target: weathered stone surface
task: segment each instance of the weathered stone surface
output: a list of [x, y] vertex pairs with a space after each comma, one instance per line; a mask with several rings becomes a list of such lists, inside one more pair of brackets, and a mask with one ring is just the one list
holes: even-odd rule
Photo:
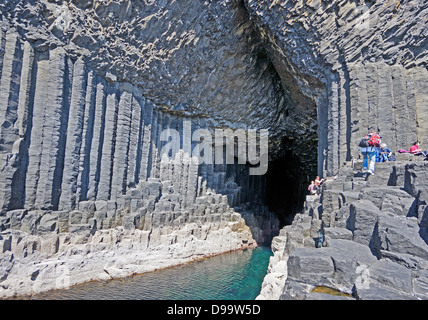
[[414, 291], [417, 297], [424, 300], [428, 299], [428, 273], [427, 269], [418, 272], [416, 277], [413, 281], [413, 285]]
[[[333, 207], [334, 227], [324, 227], [325, 244], [322, 248], [315, 249], [316, 242], [312, 242], [312, 248], [305, 247], [313, 235], [307, 228], [309, 218], [312, 226], [317, 225], [319, 217], [307, 215], [309, 210], [302, 215], [296, 215], [292, 225], [284, 227], [279, 233], [287, 236], [284, 254], [273, 259], [269, 268], [277, 271], [274, 276], [266, 277], [264, 285], [267, 288], [283, 283], [283, 293], [270, 296], [264, 292], [261, 296], [276, 299], [336, 299], [335, 294], [346, 294], [343, 298], [380, 300], [381, 299], [427, 299], [426, 282], [426, 271], [428, 267], [428, 258], [427, 254], [428, 244], [425, 223], [426, 196], [422, 188], [413, 196], [395, 185], [386, 187], [380, 178], [378, 187], [368, 186], [359, 189], [353, 196], [347, 197], [345, 204], [338, 210]], [[409, 163], [398, 163], [390, 170], [395, 171], [409, 168]], [[355, 177], [344, 177], [338, 176], [334, 183], [336, 189], [340, 189], [338, 182], [342, 178], [342, 184]], [[311, 292], [315, 287], [322, 287], [321, 292]], [[329, 179], [323, 192], [333, 189], [328, 187]], [[287, 268], [276, 268], [287, 262]], [[330, 202], [329, 197], [321, 197], [321, 206], [323, 198]], [[314, 269], [318, 269], [320, 273], [316, 276]], [[379, 174], [389, 175], [388, 170]], [[324, 293], [332, 290], [330, 294]], [[418, 175], [423, 175], [421, 170]], [[356, 177], [360, 173], [355, 172]], [[355, 194], [360, 195], [356, 199]]]
[[411, 212], [414, 199], [415, 198], [399, 188], [391, 188], [393, 187], [386, 188], [372, 187], [368, 187], [361, 191], [359, 195], [359, 199], [365, 199], [370, 201], [374, 204], [380, 209], [384, 212], [390, 212], [394, 214], [401, 215], [407, 215], [411, 216], [415, 214]]
[[313, 284], [330, 285], [329, 279], [332, 279], [334, 274], [334, 266], [333, 262], [329, 256], [325, 254], [323, 249], [318, 250], [314, 248], [313, 249], [307, 248], [298, 248], [291, 252], [287, 264], [288, 278], [294, 279], [298, 279], [306, 283]]
[[[369, 277], [369, 281], [368, 285], [374, 285], [379, 284], [383, 286], [389, 287], [399, 291], [403, 291], [406, 293], [411, 294], [413, 290], [412, 287], [412, 283], [411, 270], [403, 266], [390, 261], [385, 259], [382, 259], [370, 266], [367, 272]], [[371, 283], [374, 282], [375, 284]]]
[[43, 233], [48, 232], [52, 232], [56, 230], [58, 225], [58, 216], [54, 214], [49, 213], [45, 213], [41, 218], [39, 224], [37, 228], [38, 232], [42, 232]]
[[350, 214], [346, 225], [347, 229], [351, 230], [353, 234], [353, 240], [357, 242], [362, 244], [367, 245], [371, 242], [374, 229], [378, 220], [378, 217], [381, 212], [373, 203], [367, 200], [357, 200], [351, 204], [350, 210]]
[[392, 217], [385, 214], [380, 215], [377, 227], [378, 239], [380, 242], [380, 249], [395, 252], [408, 254], [428, 260], [428, 244], [422, 237], [416, 218]]
[[335, 239], [352, 240], [353, 236], [352, 231], [349, 230], [345, 228], [331, 227], [333, 228], [326, 228], [325, 231], [325, 235], [327, 239]]
[[[300, 264], [311, 267], [304, 249], [312, 250], [321, 239], [313, 237], [324, 228], [349, 228], [355, 242], [368, 246], [379, 257], [392, 251], [402, 263], [417, 263], [406, 255], [425, 260], [427, 236], [426, 162], [407, 163], [405, 168], [392, 163], [377, 165], [376, 176], [356, 177], [348, 164], [361, 156], [356, 142], [372, 128], [380, 132], [391, 149], [408, 148], [415, 139], [428, 140], [426, 23], [428, 3], [419, 1], [372, 1], [359, 3], [350, 0], [324, 1], [236, 1], [174, 2], [68, 0], [64, 1], [24, 1], [12, 0], [0, 4], [0, 214], [2, 231], [26, 232], [3, 240], [3, 251], [9, 249], [18, 257], [36, 256], [45, 246], [47, 256], [61, 252], [80, 257], [94, 249], [100, 259], [116, 245], [124, 249], [155, 246], [188, 246], [187, 255], [226, 251], [257, 239], [263, 241], [276, 231], [278, 222], [260, 203], [266, 184], [262, 178], [248, 179], [248, 166], [241, 164], [215, 166], [196, 163], [189, 152], [196, 143], [183, 137], [203, 128], [267, 128], [270, 133], [270, 157], [292, 159], [298, 179], [307, 179], [309, 173], [337, 177], [324, 185], [321, 197], [309, 200], [305, 211], [286, 232], [284, 253], [278, 260], [293, 254], [291, 273], [298, 277]], [[37, 284], [58, 274], [55, 261], [51, 266], [16, 272], [9, 283], [19, 283], [20, 276]], [[336, 237], [349, 239], [349, 232], [337, 229], [325, 232], [327, 239], [314, 257], [329, 276], [331, 263], [319, 253], [331, 251]], [[168, 127], [184, 138], [172, 148], [178, 152], [165, 161], [160, 153], [164, 143], [160, 133]], [[132, 270], [111, 264], [95, 275], [89, 271], [81, 279], [109, 277], [127, 274]], [[194, 223], [199, 227], [182, 237], [175, 235], [185, 226]], [[98, 231], [106, 242], [90, 243]], [[58, 233], [59, 241], [54, 237], [42, 241], [44, 233]], [[79, 274], [78, 269], [70, 259], [71, 275]], [[130, 233], [128, 240], [123, 238], [123, 228]], [[325, 296], [308, 292], [309, 296], [320, 298]], [[366, 187], [376, 188], [375, 196]], [[405, 187], [406, 193], [392, 186]], [[294, 252], [301, 249], [301, 260]]]
[[407, 192], [414, 196], [418, 195], [419, 190], [426, 190], [427, 181], [428, 177], [427, 171], [428, 163], [422, 163], [412, 163], [406, 166], [405, 171], [405, 182], [404, 187]]
[[330, 240], [328, 249], [330, 255], [335, 267], [335, 273], [333, 278], [333, 282], [336, 288], [351, 295], [355, 283], [358, 282], [361, 275], [361, 270], [370, 266], [378, 260], [376, 258], [367, 246], [347, 240]]
[[374, 287], [373, 286], [365, 289], [356, 290], [356, 295], [358, 299], [363, 300], [417, 300], [417, 297], [409, 294], [406, 294], [399, 290], [395, 290], [391, 288], [382, 286], [378, 286]]

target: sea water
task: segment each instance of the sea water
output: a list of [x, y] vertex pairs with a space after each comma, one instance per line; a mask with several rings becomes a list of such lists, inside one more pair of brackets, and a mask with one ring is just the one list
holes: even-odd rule
[[174, 267], [125, 278], [105, 281], [96, 281], [74, 286], [68, 289], [52, 291], [35, 295], [31, 299], [80, 300], [198, 300], [254, 300], [260, 292], [262, 283], [267, 271], [269, 259], [272, 255], [270, 248], [264, 247], [259, 247], [252, 249], [247, 249], [224, 254]]

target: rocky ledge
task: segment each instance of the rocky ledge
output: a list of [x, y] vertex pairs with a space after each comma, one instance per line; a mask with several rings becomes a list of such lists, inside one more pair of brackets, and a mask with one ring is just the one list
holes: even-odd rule
[[[256, 217], [243, 205], [233, 208], [228, 205], [227, 196], [217, 194], [210, 189], [205, 189], [196, 198], [192, 206], [185, 209], [179, 208], [172, 199], [178, 195], [167, 191], [172, 189], [168, 182], [161, 183], [155, 179], [149, 179], [147, 183], [129, 191], [124, 203], [119, 207], [111, 201], [81, 202], [77, 211], [28, 210], [22, 209], [10, 211], [0, 219], [0, 288], [0, 298], [29, 295], [53, 289], [63, 289], [73, 285], [94, 280], [102, 280], [129, 276], [181, 264], [227, 252], [257, 246], [257, 241], [263, 241], [269, 231], [258, 225], [260, 217]], [[146, 199], [152, 196], [160, 197], [154, 205], [142, 208], [136, 205], [136, 199], [141, 199], [144, 193]]]
[[428, 162], [410, 158], [399, 161], [377, 164], [375, 176], [366, 176], [361, 174], [360, 163], [343, 167], [336, 176], [324, 182], [320, 196], [307, 196], [304, 211], [296, 215], [292, 225], [285, 226], [273, 240], [272, 247], [274, 252], [262, 290], [257, 299], [307, 300], [354, 299], [362, 300], [401, 299], [428, 299], [428, 194], [427, 190]]

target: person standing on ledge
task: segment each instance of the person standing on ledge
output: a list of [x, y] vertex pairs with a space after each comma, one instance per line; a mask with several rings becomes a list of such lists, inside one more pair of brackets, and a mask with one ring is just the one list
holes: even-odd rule
[[[381, 137], [377, 133], [373, 131], [366, 135], [360, 142], [359, 147], [360, 145], [360, 150], [363, 156], [363, 169], [364, 171], [368, 169], [368, 175], [374, 175], [376, 158], [379, 148], [381, 141]], [[370, 159], [370, 165], [367, 164]]]

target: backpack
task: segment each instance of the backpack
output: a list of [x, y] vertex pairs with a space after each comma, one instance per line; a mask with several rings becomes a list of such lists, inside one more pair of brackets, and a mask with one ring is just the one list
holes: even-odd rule
[[378, 147], [380, 144], [381, 140], [379, 135], [375, 133], [371, 134], [372, 133], [368, 133], [364, 138], [360, 140], [359, 145], [359, 147], [365, 148], [370, 147]]

